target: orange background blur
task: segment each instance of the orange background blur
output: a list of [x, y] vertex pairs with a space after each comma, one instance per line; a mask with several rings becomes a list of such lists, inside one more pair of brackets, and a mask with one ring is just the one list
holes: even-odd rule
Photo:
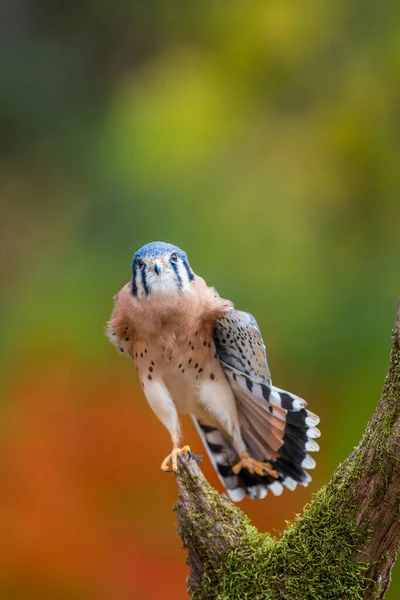
[[[185, 598], [185, 552], [176, 533], [174, 476], [161, 473], [159, 465], [170, 449], [169, 436], [147, 406], [132, 365], [117, 354], [103, 335], [114, 293], [129, 279], [131, 258], [140, 245], [160, 238], [185, 248], [194, 269], [240, 308], [255, 314], [263, 333], [275, 384], [303, 396], [321, 419], [321, 448], [310, 487], [260, 501], [245, 500], [241, 505], [262, 531], [280, 532], [356, 445], [379, 398], [387, 366], [400, 273], [400, 144], [400, 8], [397, 2], [341, 1], [294, 0], [217, 3], [209, 6], [180, 2], [116, 0], [112, 3], [4, 0], [1, 7], [0, 98], [1, 359], [0, 450], [0, 598], [6, 600], [179, 600]], [[197, 454], [205, 453], [189, 419], [183, 421], [185, 440]], [[396, 568], [388, 598], [394, 600], [400, 594], [400, 573]], [[221, 489], [207, 457], [202, 465], [209, 482]]]

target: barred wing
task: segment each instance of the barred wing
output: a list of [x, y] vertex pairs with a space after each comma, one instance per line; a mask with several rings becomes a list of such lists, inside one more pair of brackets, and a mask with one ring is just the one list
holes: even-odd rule
[[242, 373], [251, 377], [256, 381], [270, 382], [271, 378], [266, 355], [266, 350], [258, 324], [254, 317], [248, 313], [234, 309], [229, 312], [218, 319], [214, 331], [214, 339], [219, 357], [222, 363], [236, 369]]
[[306, 469], [313, 469], [316, 461], [307, 453], [318, 451], [319, 447], [315, 439], [321, 434], [317, 428], [319, 418], [306, 408], [307, 404], [302, 398], [272, 385], [264, 343], [256, 320], [249, 314], [241, 311], [233, 310], [217, 320], [214, 332], [214, 338], [218, 354], [226, 376], [235, 396], [242, 436], [250, 455], [257, 460], [270, 462], [278, 474], [278, 479], [274, 479], [268, 475], [262, 477], [248, 472], [244, 469], [238, 475], [234, 475], [232, 468], [235, 461], [232, 457], [232, 449], [227, 440], [223, 441], [220, 434], [216, 429], [199, 422], [201, 434], [205, 443], [212, 455], [212, 460], [232, 499], [237, 501], [248, 495], [253, 498], [263, 498], [269, 488], [276, 496], [283, 492], [284, 487], [293, 490], [299, 484], [305, 486], [312, 480]]

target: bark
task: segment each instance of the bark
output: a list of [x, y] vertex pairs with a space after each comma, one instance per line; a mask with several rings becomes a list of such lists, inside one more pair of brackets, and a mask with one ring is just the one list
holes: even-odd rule
[[190, 570], [187, 588], [192, 599], [224, 599], [283, 598], [292, 600], [349, 598], [369, 600], [383, 598], [390, 584], [391, 571], [400, 547], [400, 306], [399, 302], [394, 330], [389, 368], [378, 405], [357, 448], [338, 468], [327, 485], [318, 492], [315, 498], [279, 539], [257, 532], [242, 511], [223, 495], [219, 495], [205, 480], [195, 460], [180, 458], [177, 476], [179, 499], [177, 511], [179, 531], [188, 552], [188, 563]]

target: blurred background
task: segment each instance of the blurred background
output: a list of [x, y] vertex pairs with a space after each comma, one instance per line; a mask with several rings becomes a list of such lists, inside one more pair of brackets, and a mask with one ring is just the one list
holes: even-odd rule
[[[356, 445], [378, 400], [386, 371], [400, 278], [400, 144], [400, 10], [398, 2], [296, 0], [202, 3], [116, 0], [112, 2], [3, 0], [1, 4], [0, 79], [1, 292], [0, 517], [0, 597], [5, 600], [132, 600], [184, 599], [187, 570], [172, 508], [177, 498], [174, 477], [160, 473], [160, 462], [170, 450], [170, 437], [148, 408], [132, 365], [117, 354], [104, 337], [104, 324], [111, 310], [113, 294], [129, 279], [132, 254], [151, 240], [171, 241], [187, 250], [193, 269], [240, 308], [255, 314], [263, 332], [275, 383], [306, 398], [311, 409], [321, 415], [321, 449], [312, 484], [306, 489], [241, 505], [261, 530], [278, 534]], [[190, 421], [184, 420], [185, 441], [198, 453], [204, 452]], [[400, 568], [396, 568], [388, 599], [400, 597]], [[211, 483], [222, 489], [206, 457], [203, 468]]]

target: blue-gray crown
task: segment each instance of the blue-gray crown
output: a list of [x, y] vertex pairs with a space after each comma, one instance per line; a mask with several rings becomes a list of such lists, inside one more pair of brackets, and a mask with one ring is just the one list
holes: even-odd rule
[[160, 258], [164, 256], [169, 253], [176, 252], [181, 258], [185, 258], [187, 261], [187, 256], [185, 252], [178, 247], [172, 244], [165, 242], [155, 241], [157, 242], [151, 242], [141, 247], [135, 254], [133, 258], [133, 264], [140, 258], [146, 257], [155, 258]]

